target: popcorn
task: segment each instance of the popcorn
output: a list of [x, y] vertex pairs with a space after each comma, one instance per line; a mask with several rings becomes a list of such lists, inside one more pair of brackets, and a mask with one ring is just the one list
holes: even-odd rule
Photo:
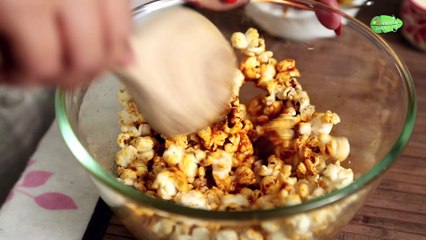
[[231, 178], [229, 174], [231, 172], [233, 159], [231, 154], [228, 153], [220, 150], [216, 152], [213, 154], [219, 157], [215, 157], [212, 163], [212, 175], [216, 184], [220, 189], [229, 190], [235, 187], [231, 185]]
[[326, 189], [330, 192], [344, 187], [351, 183], [353, 180], [354, 175], [351, 169], [346, 169], [341, 166], [337, 164], [329, 164], [326, 168], [323, 173], [323, 175], [320, 179], [320, 181], [324, 184]]
[[128, 145], [128, 143], [132, 137], [131, 134], [124, 132], [125, 133], [120, 133], [117, 139], [117, 144], [122, 148], [123, 148]]
[[222, 230], [218, 232], [217, 232], [213, 239], [216, 240], [238, 240], [238, 235], [235, 231], [231, 230]]
[[262, 53], [257, 56], [257, 57], [261, 63], [268, 63], [274, 65], [277, 63], [275, 61], [271, 61], [273, 56], [273, 52], [269, 51], [266, 51]]
[[133, 147], [135, 147], [138, 153], [142, 153], [147, 151], [151, 151], [154, 147], [154, 142], [153, 138], [149, 137], [136, 137], [135, 139], [134, 137], [130, 143]]
[[166, 219], [163, 219], [155, 223], [154, 224], [152, 228], [151, 228], [160, 238], [163, 237], [167, 236], [172, 233], [174, 226], [174, 222], [170, 220]]
[[224, 179], [229, 177], [229, 174], [231, 170], [232, 164], [232, 155], [226, 152], [219, 150], [219, 151], [212, 153], [216, 156], [213, 161], [212, 166], [213, 172], [212, 174], [215, 179]]
[[256, 57], [252, 56], [244, 59], [241, 64], [240, 67], [241, 72], [248, 78], [252, 79], [256, 79], [260, 78], [261, 75], [260, 62]]
[[187, 188], [187, 184], [185, 175], [178, 171], [173, 171], [175, 172], [165, 170], [159, 173], [158, 174], [152, 186], [153, 189], [157, 189], [157, 193], [160, 197], [164, 199], [169, 200], [179, 192], [177, 191], [185, 191]]
[[264, 239], [262, 234], [259, 232], [253, 229], [249, 229], [245, 231], [240, 235], [240, 240], [262, 240]]
[[206, 228], [197, 227], [192, 230], [192, 240], [210, 240], [210, 231]]
[[238, 169], [235, 170], [235, 174], [236, 180], [238, 185], [251, 185], [256, 183], [256, 177], [254, 173], [250, 167], [243, 165], [236, 168]]
[[184, 154], [184, 148], [181, 147], [177, 145], [171, 144], [168, 149], [164, 151], [163, 156], [164, 161], [170, 166], [176, 165], [182, 161]]
[[277, 71], [282, 72], [283, 72], [295, 69], [295, 60], [293, 59], [284, 59], [278, 63], [276, 67], [277, 67]]
[[116, 155], [116, 163], [117, 165], [122, 167], [126, 167], [136, 158], [137, 154], [137, 149], [132, 146], [126, 146], [119, 150], [119, 151]]
[[238, 49], [246, 49], [248, 47], [249, 43], [249, 42], [245, 34], [240, 32], [235, 32], [231, 37], [231, 42], [234, 47]]
[[266, 221], [261, 223], [261, 228], [265, 231], [270, 233], [277, 232], [280, 228], [279, 224], [277, 222], [273, 221]]
[[250, 205], [249, 204], [249, 203], [245, 196], [241, 194], [229, 194], [222, 196], [221, 199], [222, 204], [219, 210], [225, 210], [230, 209], [232, 210], [243, 209]]
[[134, 171], [130, 169], [122, 169], [124, 170], [120, 171], [120, 177], [124, 184], [129, 185], [133, 185], [134, 182], [137, 178], [137, 173]]
[[[116, 142], [120, 148], [115, 157], [115, 169], [119, 180], [153, 197], [164, 199], [186, 206], [216, 211], [235, 211], [255, 209], [272, 209], [278, 207], [296, 205], [344, 187], [351, 183], [354, 177], [352, 170], [339, 165], [351, 154], [349, 140], [342, 136], [333, 136], [333, 127], [341, 122], [339, 115], [331, 111], [317, 112], [311, 102], [308, 94], [303, 88], [298, 79], [301, 75], [294, 59], [275, 60], [273, 52], [265, 50], [265, 42], [256, 29], [250, 28], [245, 33], [239, 32], [232, 34], [231, 44], [242, 53], [241, 62], [233, 77], [232, 95], [222, 119], [194, 133], [167, 138], [155, 132], [139, 113], [135, 103], [124, 87], [117, 95], [124, 109], [119, 113], [121, 130]], [[324, 226], [318, 223], [307, 215], [301, 215], [296, 218], [290, 218], [282, 222], [263, 222], [261, 226], [244, 228], [236, 232], [220, 225], [210, 226], [192, 225], [164, 219], [159, 219], [151, 224], [150, 229], [164, 239], [295, 239], [313, 239], [310, 229], [320, 229]], [[265, 93], [250, 100], [247, 106], [239, 102], [239, 92], [242, 85], [250, 81]], [[314, 218], [322, 222], [331, 220], [333, 216], [326, 215]]]
[[144, 162], [149, 162], [147, 161], [152, 160], [155, 155], [155, 153], [153, 149], [147, 151], [145, 151], [141, 153], [138, 154], [138, 158]]
[[139, 125], [138, 130], [140, 136], [147, 136], [151, 135], [151, 128], [148, 124], [144, 123]]
[[183, 205], [191, 207], [198, 208], [208, 209], [208, 205], [207, 196], [206, 196], [201, 192], [196, 190], [192, 190], [185, 193], [183, 193], [178, 196], [176, 196], [174, 200], [178, 203], [182, 204]]
[[136, 126], [122, 126], [121, 129], [122, 134], [127, 134], [131, 137], [137, 137], [141, 134], [140, 133], [137, 127], [136, 129]]

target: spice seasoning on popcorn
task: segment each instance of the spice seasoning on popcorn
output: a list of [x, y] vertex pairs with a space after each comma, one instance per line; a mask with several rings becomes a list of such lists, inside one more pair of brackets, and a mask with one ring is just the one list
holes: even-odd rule
[[[332, 128], [340, 122], [339, 116], [331, 111], [316, 112], [308, 96], [297, 79], [300, 74], [293, 59], [275, 60], [272, 52], [265, 49], [265, 42], [254, 27], [244, 33], [238, 32], [232, 35], [231, 42], [233, 47], [240, 50], [244, 57], [235, 73], [233, 95], [227, 107], [227, 113], [223, 120], [192, 134], [166, 138], [153, 131], [138, 111], [132, 99], [124, 87], [119, 93], [119, 99], [124, 108], [120, 113], [121, 132], [116, 140], [121, 149], [116, 154], [116, 173], [121, 181], [153, 197], [172, 201], [176, 203], [192, 207], [213, 210], [233, 211], [252, 209], [264, 209], [298, 204], [309, 199], [315, 198], [345, 186], [353, 181], [353, 171], [343, 167], [339, 164], [348, 157], [350, 150], [348, 139], [344, 137], [331, 135]], [[242, 84], [250, 81], [268, 93], [264, 96], [255, 97], [247, 106], [239, 102], [239, 90]]]

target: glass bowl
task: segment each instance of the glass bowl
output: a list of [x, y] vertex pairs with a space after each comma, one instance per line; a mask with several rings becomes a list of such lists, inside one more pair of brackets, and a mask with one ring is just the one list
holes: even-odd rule
[[[351, 152], [344, 165], [353, 169], [356, 180], [347, 186], [329, 194], [297, 205], [266, 210], [231, 212], [210, 211], [177, 205], [167, 201], [152, 198], [118, 181], [112, 171], [115, 155], [118, 149], [116, 138], [120, 131], [117, 113], [122, 109], [116, 96], [121, 84], [117, 78], [107, 73], [86, 87], [67, 92], [58, 90], [56, 96], [56, 113], [60, 130], [68, 146], [76, 158], [88, 172], [103, 199], [131, 232], [139, 239], [329, 239], [348, 223], [365, 201], [367, 196], [377, 185], [381, 176], [393, 163], [407, 143], [412, 132], [415, 120], [416, 106], [414, 86], [410, 75], [405, 65], [387, 44], [367, 27], [352, 17], [307, 0], [292, 0], [298, 4], [304, 5], [305, 11], [320, 9], [341, 14], [346, 24], [341, 37], [314, 38], [309, 41], [294, 41], [274, 36], [251, 20], [243, 8], [227, 12], [202, 11], [223, 33], [229, 39], [233, 32], [244, 31], [249, 27], [257, 27], [265, 39], [267, 48], [273, 51], [276, 59], [294, 58], [302, 76], [298, 79], [310, 96], [311, 102], [319, 111], [332, 110], [340, 115], [342, 122], [333, 130], [336, 135], [349, 137]], [[134, 10], [135, 22], [157, 9], [185, 4], [179, 0], [151, 2]], [[242, 90], [242, 102], [253, 90], [247, 87]], [[291, 7], [283, 0], [282, 5]]]

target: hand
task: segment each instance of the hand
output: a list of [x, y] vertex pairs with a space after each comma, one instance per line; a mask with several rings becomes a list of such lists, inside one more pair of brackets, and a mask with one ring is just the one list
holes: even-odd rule
[[123, 0], [0, 0], [0, 52], [3, 56], [3, 63], [0, 67], [0, 82], [7, 82], [15, 84], [31, 85], [38, 84], [55, 84], [65, 87], [72, 87], [88, 81], [101, 71], [111, 65], [125, 60], [130, 53], [127, 43], [131, 28], [131, 14], [129, 1]]
[[[342, 29], [341, 16], [337, 14], [324, 11], [323, 11], [319, 9], [315, 12], [319, 21], [326, 27], [335, 31], [336, 35], [341, 35]], [[325, 4], [334, 9], [339, 9], [339, 6], [336, 0], [320, 0], [318, 1], [324, 4]]]
[[248, 3], [250, 1], [248, 0], [188, 0], [188, 2], [200, 7], [218, 11], [224, 11], [233, 9], [244, 5]]

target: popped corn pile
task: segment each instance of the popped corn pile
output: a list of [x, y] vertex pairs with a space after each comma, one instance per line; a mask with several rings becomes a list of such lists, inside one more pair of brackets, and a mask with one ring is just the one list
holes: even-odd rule
[[[312, 198], [318, 197], [347, 185], [353, 181], [353, 171], [343, 167], [339, 164], [348, 157], [350, 150], [348, 138], [331, 135], [332, 127], [340, 122], [339, 116], [331, 111], [317, 112], [308, 95], [296, 78], [301, 77], [293, 59], [277, 60], [273, 58], [273, 52], [265, 50], [265, 42], [255, 28], [249, 28], [245, 33], [237, 32], [232, 35], [231, 42], [233, 47], [240, 50], [244, 57], [235, 76], [232, 101], [228, 104], [227, 113], [223, 120], [192, 134], [167, 138], [153, 131], [138, 111], [135, 104], [125, 88], [120, 90], [119, 99], [124, 108], [120, 113], [121, 132], [118, 137], [117, 142], [121, 149], [116, 154], [116, 174], [122, 182], [156, 198], [160, 198], [191, 207], [212, 210], [229, 210], [263, 209], [297, 204]], [[239, 90], [243, 83], [253, 81], [256, 86], [266, 91], [267, 95], [255, 97], [247, 106], [239, 102]]]

